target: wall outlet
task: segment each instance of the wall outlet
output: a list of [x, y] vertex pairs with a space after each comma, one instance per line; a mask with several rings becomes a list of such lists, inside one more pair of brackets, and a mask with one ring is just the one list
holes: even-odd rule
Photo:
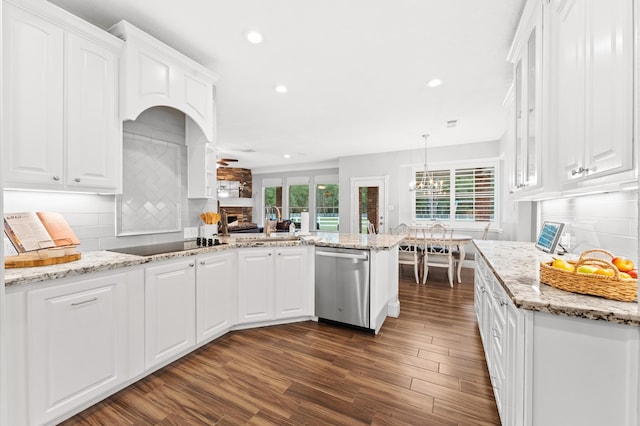
[[190, 239], [197, 238], [198, 234], [198, 228], [196, 227], [185, 227], [184, 230], [184, 238], [186, 239]]

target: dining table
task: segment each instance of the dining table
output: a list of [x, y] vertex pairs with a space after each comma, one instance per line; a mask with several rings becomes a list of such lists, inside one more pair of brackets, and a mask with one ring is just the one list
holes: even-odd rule
[[[451, 245], [457, 247], [459, 254], [459, 258], [457, 264], [456, 273], [459, 284], [461, 281], [461, 272], [463, 260], [465, 259], [466, 254], [465, 245], [473, 240], [473, 236], [465, 234], [457, 233], [454, 231], [451, 237]], [[431, 239], [429, 233], [425, 232], [424, 239], [427, 243]], [[428, 231], [428, 228], [420, 227], [416, 227], [412, 226], [411, 229], [423, 230]], [[424, 238], [419, 238], [422, 240]]]

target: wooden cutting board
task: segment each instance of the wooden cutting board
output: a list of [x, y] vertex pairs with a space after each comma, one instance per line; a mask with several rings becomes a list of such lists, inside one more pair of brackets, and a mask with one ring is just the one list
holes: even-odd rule
[[10, 256], [5, 258], [5, 269], [30, 267], [45, 266], [66, 263], [78, 260], [81, 258], [81, 253], [75, 253], [73, 254], [56, 257], [41, 258], [36, 255], [28, 255]]

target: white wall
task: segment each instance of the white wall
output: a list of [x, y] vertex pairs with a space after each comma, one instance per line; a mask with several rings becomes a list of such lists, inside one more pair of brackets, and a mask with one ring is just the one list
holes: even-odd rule
[[[416, 168], [422, 168], [424, 164], [424, 149], [410, 150], [376, 154], [343, 157], [339, 159], [340, 209], [340, 229], [349, 229], [349, 216], [351, 211], [350, 182], [351, 177], [389, 176], [389, 187], [387, 191], [388, 208], [387, 227], [392, 228], [401, 223], [410, 223], [412, 215], [412, 195], [409, 189], [409, 184], [413, 180], [412, 171]], [[428, 168], [436, 168], [439, 163], [465, 162], [477, 160], [496, 159], [500, 157], [501, 141], [493, 141], [453, 146], [428, 148]]]

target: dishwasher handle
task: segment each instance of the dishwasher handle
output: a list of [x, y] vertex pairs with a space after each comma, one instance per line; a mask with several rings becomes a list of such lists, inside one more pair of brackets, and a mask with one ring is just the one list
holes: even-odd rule
[[316, 251], [316, 255], [319, 256], [339, 258], [355, 259], [362, 260], [368, 260], [368, 254], [354, 254], [334, 252]]

